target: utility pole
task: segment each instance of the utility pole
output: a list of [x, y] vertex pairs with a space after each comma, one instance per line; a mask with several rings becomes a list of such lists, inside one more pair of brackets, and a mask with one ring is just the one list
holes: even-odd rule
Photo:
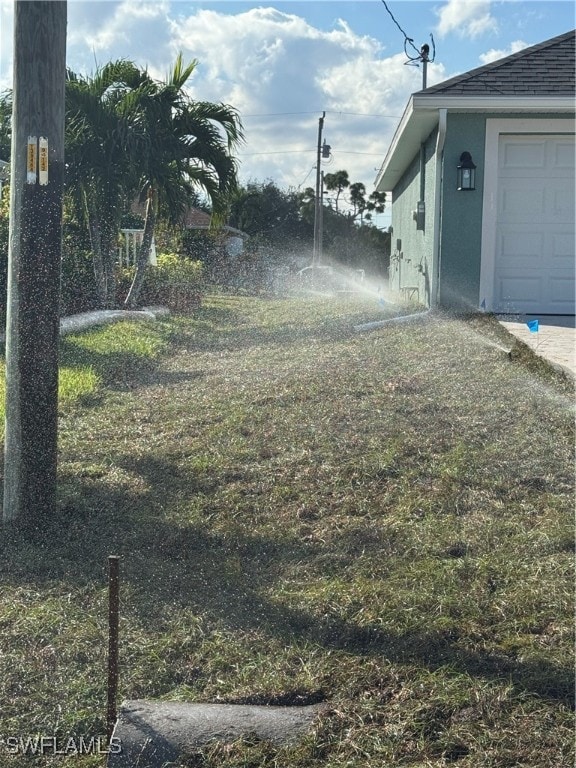
[[62, 208], [64, 177], [64, 132], [67, 2], [59, 0], [16, 0], [14, 20], [14, 55], [8, 289], [6, 335], [6, 414], [3, 522], [19, 521], [31, 529], [41, 529], [43, 521], [54, 511], [56, 496], [59, 310]]
[[313, 266], [317, 266], [320, 262], [321, 256], [321, 171], [322, 143], [322, 133], [324, 124], [325, 112], [323, 112], [321, 118], [319, 118], [316, 171], [315, 217], [314, 222]]
[[425, 43], [421, 46], [420, 53], [420, 59], [423, 65], [422, 76], [422, 88], [423, 90], [427, 88], [427, 67], [429, 60], [429, 53], [430, 49], [429, 45]]
[[321, 263], [323, 251], [323, 235], [324, 227], [323, 223], [324, 217], [324, 206], [323, 202], [324, 198], [324, 171], [321, 171], [320, 190], [319, 224], [318, 231], [318, 263]]

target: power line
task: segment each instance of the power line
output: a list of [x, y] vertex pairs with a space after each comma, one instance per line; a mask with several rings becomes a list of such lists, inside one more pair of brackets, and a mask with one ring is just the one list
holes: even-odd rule
[[[435, 58], [435, 42], [432, 34], [430, 34], [433, 52], [431, 59], [429, 55], [429, 46], [425, 43], [419, 50], [414, 44], [413, 38], [410, 38], [402, 28], [392, 13], [385, 0], [381, 0], [385, 8], [392, 20], [404, 37], [404, 52], [408, 59], [405, 63], [417, 66], [421, 62], [423, 63], [425, 69], [428, 62], [433, 62]], [[410, 56], [407, 50], [407, 43], [416, 52], [416, 56]]]
[[[345, 116], [358, 116], [380, 118], [399, 119], [402, 117], [398, 115], [390, 115], [379, 113], [366, 113], [350, 112], [331, 110], [326, 110], [326, 114], [329, 114]], [[308, 115], [310, 114], [317, 115], [319, 111], [307, 111], [305, 112], [287, 112], [267, 113], [245, 114], [241, 116], [244, 118], [274, 117], [277, 116], [302, 115]]]
[[318, 114], [318, 110], [314, 111], [287, 112], [267, 113], [244, 114], [243, 117], [267, 117], [276, 116], [299, 115]]
[[299, 183], [297, 188], [299, 189], [306, 181], [312, 172], [315, 168], [315, 165], [313, 165], [308, 172], [302, 182]]
[[361, 155], [378, 156], [380, 157], [382, 153], [372, 153], [364, 152], [350, 151], [346, 151], [336, 150], [337, 154], [344, 154]]
[[277, 150], [265, 152], [245, 153], [238, 153], [238, 157], [242, 157], [262, 155], [267, 155], [288, 154], [314, 152], [314, 149], [299, 149], [295, 150], [285, 150], [281, 151]]
[[419, 58], [420, 56], [420, 52], [415, 46], [413, 42], [413, 38], [410, 38], [402, 28], [392, 13], [387, 4], [385, 0], [381, 0], [386, 10], [390, 16], [392, 20], [404, 37], [404, 48], [406, 53], [406, 43], [409, 43], [416, 53]]
[[[299, 154], [312, 152], [316, 150], [304, 149], [299, 150], [272, 151], [249, 153], [238, 153], [239, 158], [243, 157], [267, 155], [290, 154]], [[375, 156], [380, 156], [382, 153], [375, 153], [352, 151], [337, 150], [338, 154], [366, 155]]]
[[378, 118], [379, 117], [394, 119], [401, 119], [401, 116], [395, 115], [389, 115], [378, 113], [374, 114], [368, 113], [346, 112], [340, 111], [331, 111], [327, 110], [327, 114], [341, 115], [352, 116], [361, 116]]

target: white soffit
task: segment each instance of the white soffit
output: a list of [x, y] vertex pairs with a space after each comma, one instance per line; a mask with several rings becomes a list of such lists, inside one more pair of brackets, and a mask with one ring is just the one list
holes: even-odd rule
[[570, 97], [545, 97], [477, 96], [471, 97], [436, 95], [421, 95], [415, 94], [410, 99], [396, 131], [374, 184], [377, 191], [384, 192], [392, 191], [419, 150], [421, 143], [427, 138], [439, 122], [439, 109], [446, 109], [455, 112], [480, 112], [517, 113], [528, 112], [565, 113], [575, 114], [575, 100]]

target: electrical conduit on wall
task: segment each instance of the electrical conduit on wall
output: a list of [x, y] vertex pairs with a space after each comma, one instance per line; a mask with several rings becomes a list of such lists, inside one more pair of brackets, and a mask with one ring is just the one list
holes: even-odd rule
[[435, 186], [434, 213], [433, 230], [434, 234], [433, 247], [433, 261], [431, 295], [431, 307], [437, 307], [439, 303], [440, 287], [441, 245], [442, 199], [443, 154], [447, 123], [447, 109], [442, 107], [439, 111], [439, 118], [437, 139], [436, 146], [436, 163]]

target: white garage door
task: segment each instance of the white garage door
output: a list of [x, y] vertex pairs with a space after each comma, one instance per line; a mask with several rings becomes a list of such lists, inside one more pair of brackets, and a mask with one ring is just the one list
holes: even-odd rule
[[495, 295], [495, 311], [550, 314], [575, 314], [575, 144], [573, 135], [544, 135], [501, 135], [499, 143], [498, 190], [496, 233]]

